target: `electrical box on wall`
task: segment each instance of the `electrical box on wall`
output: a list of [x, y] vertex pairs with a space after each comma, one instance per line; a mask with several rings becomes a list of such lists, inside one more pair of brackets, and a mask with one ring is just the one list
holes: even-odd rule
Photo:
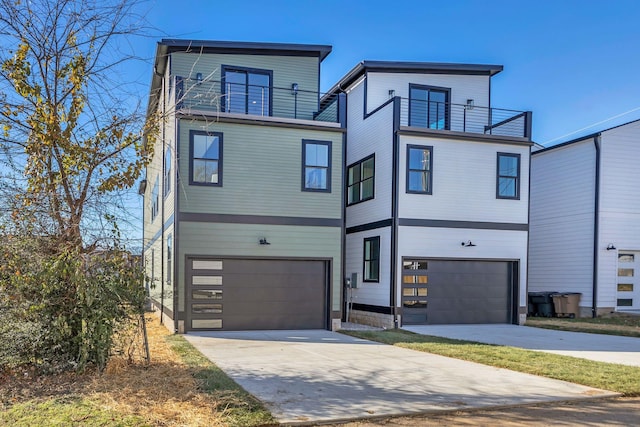
[[358, 274], [356, 273], [351, 273], [350, 282], [350, 287], [353, 288], [358, 288]]

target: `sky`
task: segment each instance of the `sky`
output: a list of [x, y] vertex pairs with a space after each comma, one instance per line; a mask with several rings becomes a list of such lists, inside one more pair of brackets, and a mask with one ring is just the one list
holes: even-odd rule
[[249, 0], [182, 0], [149, 0], [142, 6], [152, 30], [149, 37], [136, 42], [137, 53], [147, 59], [147, 68], [136, 69], [134, 76], [148, 91], [156, 42], [163, 38], [322, 44], [333, 45], [332, 52], [321, 65], [321, 90], [326, 91], [361, 60], [375, 60], [468, 63], [503, 65], [505, 70], [492, 78], [492, 107], [533, 112], [533, 141], [548, 146], [640, 118], [640, 0], [543, 0], [529, 1], [477, 0], [422, 1], [406, 0], [385, 1], [375, 0], [271, 0], [267, 1]]

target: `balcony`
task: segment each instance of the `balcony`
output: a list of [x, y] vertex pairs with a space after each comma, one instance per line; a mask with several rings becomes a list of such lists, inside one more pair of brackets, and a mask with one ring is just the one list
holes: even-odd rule
[[319, 109], [321, 93], [303, 90], [295, 86], [288, 88], [269, 87], [256, 85], [224, 84], [219, 81], [201, 81], [179, 77], [174, 77], [176, 110], [185, 110], [216, 114], [225, 113], [232, 115], [244, 115], [256, 117], [269, 117], [332, 123], [338, 123], [338, 97], [334, 97], [331, 102], [323, 103], [323, 109]]
[[465, 104], [457, 104], [401, 98], [400, 125], [404, 126], [469, 133], [507, 137], [531, 139], [531, 112], [475, 106], [472, 102]]

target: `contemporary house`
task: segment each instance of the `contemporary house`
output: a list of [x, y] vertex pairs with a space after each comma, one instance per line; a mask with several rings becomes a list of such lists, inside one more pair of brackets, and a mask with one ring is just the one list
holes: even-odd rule
[[638, 195], [640, 172], [636, 164], [640, 154], [640, 121], [635, 121], [536, 151], [532, 154], [529, 279], [529, 291], [581, 292], [580, 314], [589, 317], [616, 311], [640, 310], [640, 199]]
[[333, 328], [338, 325], [342, 316], [342, 255], [344, 214], [343, 173], [345, 143], [344, 94], [319, 100], [319, 73], [321, 61], [331, 52], [331, 46], [315, 45], [181, 40], [170, 39], [157, 43], [148, 112], [162, 117], [161, 135], [139, 191], [144, 195], [144, 257], [152, 301], [168, 328], [179, 332], [206, 330]]
[[363, 61], [348, 73], [326, 94], [327, 101], [341, 93], [347, 95], [346, 214], [345, 275], [348, 281], [345, 297], [345, 318], [352, 321], [388, 327], [416, 324], [477, 323], [523, 323], [526, 317], [529, 172], [531, 141], [531, 113], [492, 108], [491, 80], [503, 67], [495, 65]]

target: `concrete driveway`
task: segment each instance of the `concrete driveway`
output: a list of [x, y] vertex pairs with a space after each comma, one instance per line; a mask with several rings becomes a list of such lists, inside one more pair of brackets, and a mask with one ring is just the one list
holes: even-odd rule
[[490, 325], [437, 325], [403, 326], [403, 329], [424, 335], [428, 335], [493, 344], [502, 345], [565, 355], [604, 362], [621, 364], [633, 366], [640, 366], [640, 338], [607, 335], [560, 331], [524, 326], [500, 324]]
[[310, 330], [302, 331], [202, 332], [185, 334], [186, 339], [245, 389], [263, 402], [279, 422], [287, 424], [328, 422], [370, 417], [390, 416], [452, 410], [517, 405], [616, 395], [609, 392], [573, 384], [367, 341], [328, 331]]

